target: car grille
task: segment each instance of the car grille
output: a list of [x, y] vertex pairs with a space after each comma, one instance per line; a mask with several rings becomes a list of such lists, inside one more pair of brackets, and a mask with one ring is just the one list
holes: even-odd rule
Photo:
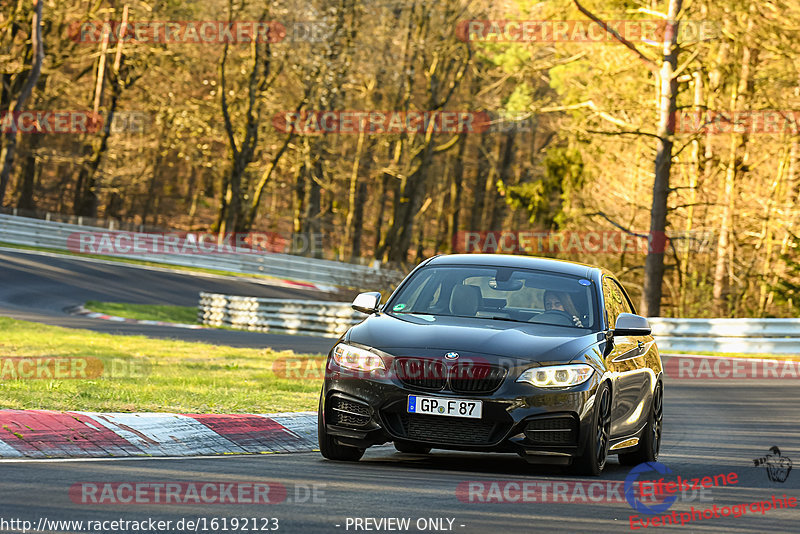
[[399, 358], [395, 360], [395, 371], [398, 379], [406, 385], [417, 388], [426, 389], [437, 391], [445, 388], [447, 376], [446, 370], [442, 362], [434, 360], [413, 358]]
[[527, 424], [524, 432], [528, 440], [534, 444], [541, 445], [561, 445], [568, 446], [577, 445], [578, 439], [578, 424], [576, 419], [571, 416], [558, 416], [539, 419], [531, 421]]
[[454, 418], [416, 414], [400, 414], [400, 419], [406, 436], [410, 439], [436, 443], [464, 445], [483, 445], [492, 443], [492, 433], [496, 424], [485, 420]]
[[507, 373], [506, 369], [499, 367], [487, 365], [478, 365], [467, 363], [454, 365], [450, 370], [449, 377], [450, 389], [455, 392], [464, 393], [485, 393], [492, 392], [500, 386]]
[[367, 425], [370, 421], [370, 410], [368, 406], [357, 402], [334, 396], [330, 400], [329, 420], [331, 424], [336, 425], [352, 427], [362, 427]]
[[443, 362], [437, 360], [417, 358], [396, 358], [395, 363], [395, 372], [397, 377], [403, 384], [411, 387], [433, 391], [440, 391], [446, 389], [460, 393], [490, 393], [497, 389], [502, 383], [507, 373], [506, 369], [496, 366], [467, 362], [455, 364], [447, 370]]

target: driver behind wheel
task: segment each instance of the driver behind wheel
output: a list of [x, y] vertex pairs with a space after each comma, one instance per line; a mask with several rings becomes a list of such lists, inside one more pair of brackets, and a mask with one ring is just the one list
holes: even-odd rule
[[583, 328], [583, 324], [578, 316], [579, 314], [569, 294], [562, 292], [547, 290], [544, 296], [544, 303], [545, 311], [560, 311], [570, 315], [575, 326]]

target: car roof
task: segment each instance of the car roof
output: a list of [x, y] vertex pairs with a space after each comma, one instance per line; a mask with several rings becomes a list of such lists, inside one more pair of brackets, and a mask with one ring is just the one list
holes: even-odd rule
[[427, 261], [425, 266], [461, 265], [503, 267], [522, 268], [553, 272], [576, 276], [582, 276], [599, 275], [602, 270], [598, 267], [590, 265], [548, 258], [529, 256], [498, 254], [454, 254], [436, 256]]

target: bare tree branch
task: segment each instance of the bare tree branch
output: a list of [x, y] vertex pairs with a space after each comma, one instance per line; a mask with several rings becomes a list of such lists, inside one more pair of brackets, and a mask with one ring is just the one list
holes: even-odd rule
[[602, 27], [602, 28], [619, 42], [634, 52], [637, 56], [645, 65], [650, 70], [655, 73], [659, 73], [659, 68], [655, 62], [646, 56], [632, 43], [619, 34], [617, 31], [610, 27], [598, 17], [582, 6], [577, 0], [572, 0], [578, 9], [582, 13]]

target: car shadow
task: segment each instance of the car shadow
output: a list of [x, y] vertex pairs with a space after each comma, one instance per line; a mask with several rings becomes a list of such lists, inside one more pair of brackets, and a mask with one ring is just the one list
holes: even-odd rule
[[[372, 465], [395, 466], [415, 470], [428, 470], [449, 471], [455, 474], [460, 473], [491, 475], [514, 476], [526, 478], [533, 476], [567, 478], [588, 478], [585, 476], [571, 474], [569, 467], [543, 464], [530, 464], [518, 455], [499, 453], [477, 453], [441, 450], [434, 449], [431, 453], [425, 455], [400, 453], [389, 447], [377, 447], [368, 450], [360, 462]], [[599, 479], [622, 480], [629, 472], [631, 467], [620, 465], [615, 456], [611, 456]]]

